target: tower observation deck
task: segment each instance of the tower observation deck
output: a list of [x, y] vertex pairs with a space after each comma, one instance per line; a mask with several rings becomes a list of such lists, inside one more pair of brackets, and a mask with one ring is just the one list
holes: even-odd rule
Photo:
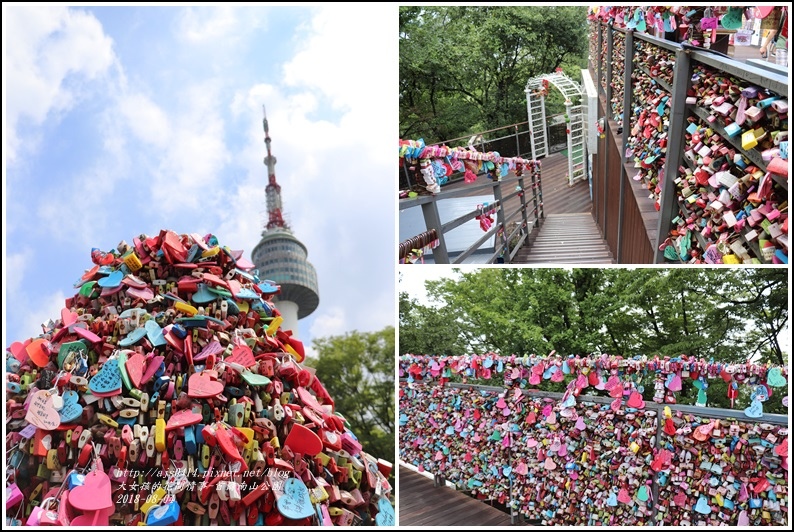
[[312, 264], [307, 261], [307, 247], [296, 238], [282, 216], [281, 188], [276, 179], [275, 170], [277, 159], [272, 153], [268, 121], [263, 107], [263, 124], [267, 154], [264, 160], [268, 173], [268, 183], [265, 189], [268, 218], [261, 239], [252, 252], [252, 260], [258, 269], [260, 279], [271, 280], [282, 287], [274, 300], [277, 308], [284, 319], [282, 328], [297, 334], [297, 321], [311, 314], [319, 304], [319, 292], [316, 271]]

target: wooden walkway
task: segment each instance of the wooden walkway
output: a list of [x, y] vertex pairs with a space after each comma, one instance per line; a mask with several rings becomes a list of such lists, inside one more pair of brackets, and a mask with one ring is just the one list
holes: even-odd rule
[[511, 525], [510, 515], [462, 493], [448, 488], [434, 486], [433, 480], [400, 465], [399, 472], [398, 526], [498, 526], [502, 527]]
[[578, 214], [552, 214], [547, 216], [540, 229], [528, 245], [519, 250], [512, 262], [515, 264], [610, 264], [614, 262], [610, 251], [590, 213]]

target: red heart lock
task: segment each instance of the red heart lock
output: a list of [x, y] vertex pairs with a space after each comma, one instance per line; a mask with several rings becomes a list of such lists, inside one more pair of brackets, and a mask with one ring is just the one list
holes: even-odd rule
[[203, 418], [201, 413], [196, 413], [191, 410], [182, 410], [171, 414], [165, 429], [167, 431], [196, 424], [201, 422]]
[[136, 389], [140, 389], [142, 381], [145, 362], [146, 360], [145, 356], [139, 353], [135, 353], [127, 359], [125, 366], [127, 373]]
[[247, 345], [243, 344], [234, 347], [230, 356], [225, 359], [226, 362], [239, 364], [247, 369], [257, 364], [256, 360], [251, 349]]
[[283, 445], [288, 447], [294, 452], [310, 456], [315, 456], [323, 451], [323, 442], [316, 433], [300, 424], [294, 423]]

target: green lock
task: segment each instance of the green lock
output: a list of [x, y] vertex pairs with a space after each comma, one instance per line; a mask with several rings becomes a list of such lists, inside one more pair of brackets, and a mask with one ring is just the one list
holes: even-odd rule
[[228, 414], [228, 423], [235, 427], [242, 427], [245, 420], [245, 404], [233, 404], [228, 407], [227, 416]]

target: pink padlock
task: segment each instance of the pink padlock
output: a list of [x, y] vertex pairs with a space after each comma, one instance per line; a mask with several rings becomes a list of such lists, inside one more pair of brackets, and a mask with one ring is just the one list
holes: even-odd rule
[[6, 508], [7, 510], [11, 508], [20, 502], [24, 498], [22, 493], [19, 489], [15, 482], [6, 487]]

